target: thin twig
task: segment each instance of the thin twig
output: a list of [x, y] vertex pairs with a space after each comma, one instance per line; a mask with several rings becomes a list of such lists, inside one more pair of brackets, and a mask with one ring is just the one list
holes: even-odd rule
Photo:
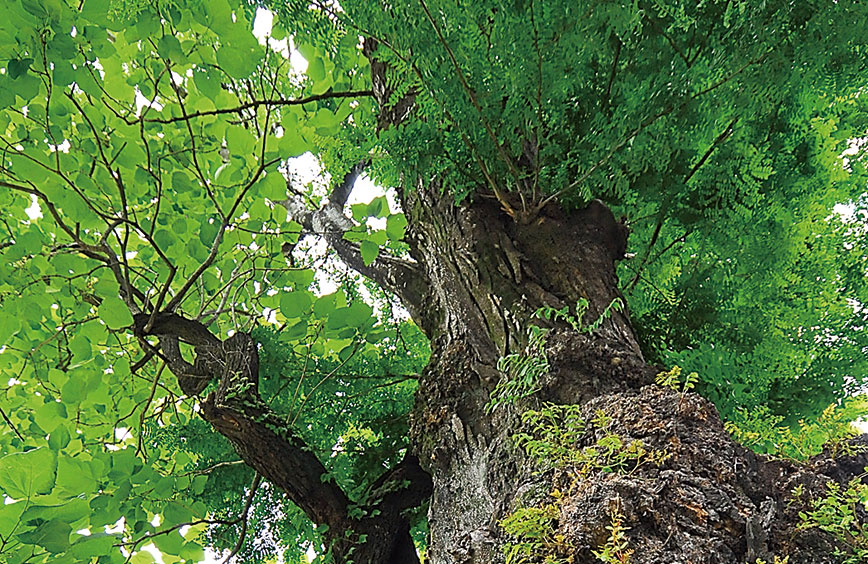
[[0, 406], [0, 414], [7, 424], [12, 430], [19, 439], [23, 442], [25, 442], [24, 438], [2, 408]]
[[239, 519], [241, 523], [241, 529], [238, 540], [233, 548], [223, 561], [222, 564], [227, 564], [239, 551], [243, 545], [246, 536], [248, 521], [247, 517], [254, 497], [261, 482], [262, 476], [257, 471], [249, 492], [241, 515]]

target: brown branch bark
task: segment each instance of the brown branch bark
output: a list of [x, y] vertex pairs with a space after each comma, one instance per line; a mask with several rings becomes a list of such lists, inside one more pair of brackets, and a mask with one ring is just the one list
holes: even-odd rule
[[[134, 329], [138, 337], [158, 336], [163, 357], [186, 393], [199, 393], [214, 379], [218, 380], [217, 390], [209, 394], [200, 405], [200, 414], [218, 432], [228, 439], [243, 461], [284, 492], [314, 523], [328, 525], [326, 537], [336, 561], [342, 561], [352, 552], [360, 561], [406, 563], [418, 562], [406, 519], [401, 512], [422, 502], [430, 492], [430, 480], [413, 457], [409, 457], [375, 483], [367, 518], [359, 520], [348, 517], [351, 500], [334, 481], [328, 479], [328, 471], [309, 446], [296, 434], [286, 419], [271, 409], [261, 398], [258, 391], [259, 363], [257, 346], [249, 334], [239, 332], [222, 342], [200, 323], [173, 313], [162, 312], [150, 319], [148, 314], [134, 315]], [[182, 358], [179, 345], [181, 341], [194, 346], [196, 357], [192, 364]]]
[[233, 114], [246, 110], [261, 107], [268, 107], [302, 105], [321, 100], [343, 98], [355, 98], [375, 95], [371, 90], [355, 90], [357, 91], [333, 92], [326, 92], [321, 94], [308, 96], [303, 98], [291, 99], [265, 100], [257, 100], [240, 105], [236, 107], [194, 112], [180, 116], [169, 118], [150, 118], [142, 121], [168, 124], [200, 117], [225, 114]]

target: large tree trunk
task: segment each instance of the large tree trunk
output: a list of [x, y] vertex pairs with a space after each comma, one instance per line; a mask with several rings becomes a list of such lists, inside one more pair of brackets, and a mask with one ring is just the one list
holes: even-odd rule
[[[429, 513], [431, 540], [428, 557], [432, 564], [503, 562], [509, 546], [523, 540], [506, 534], [500, 522], [521, 507], [547, 507], [556, 515], [532, 562], [541, 562], [548, 556], [559, 562], [595, 562], [593, 551], [605, 547], [614, 520], [625, 526], [632, 563], [734, 563], [788, 556], [790, 564], [833, 562], [834, 540], [815, 530], [797, 533], [798, 513], [807, 497], [793, 501], [793, 488], [804, 485], [806, 496], [822, 494], [827, 477], [806, 467], [763, 460], [731, 441], [713, 405], [699, 397], [662, 388], [653, 383], [657, 370], [644, 362], [626, 312], [607, 315], [599, 329], [589, 334], [563, 323], [532, 319], [538, 307], [573, 308], [580, 298], [589, 303], [583, 324], [596, 320], [619, 295], [614, 263], [623, 257], [627, 233], [602, 203], [593, 202], [583, 210], [566, 214], [553, 206], [522, 226], [484, 195], [457, 207], [434, 186], [407, 191], [403, 203], [411, 225], [408, 239], [430, 287], [430, 296], [418, 320], [432, 340], [432, 358], [420, 386], [412, 419], [412, 437], [417, 455], [435, 483]], [[590, 424], [573, 446], [578, 451], [605, 436], [618, 436], [625, 448], [636, 439], [661, 458], [654, 462], [635, 461], [622, 470], [589, 464], [543, 465], [528, 458], [511, 437], [521, 430], [520, 412], [546, 404], [578, 404], [587, 423], [602, 411], [610, 420], [605, 426]], [[490, 393], [504, 376], [496, 369], [499, 357], [524, 351], [529, 322], [549, 328], [545, 349], [548, 365], [535, 394], [489, 412]], [[833, 460], [823, 459], [828, 473], [845, 482], [864, 459], [852, 460], [849, 473]]]
[[[351, 500], [327, 476], [323, 464], [258, 395], [258, 350], [249, 335], [239, 333], [222, 342], [199, 323], [169, 312], [135, 315], [137, 335], [158, 335], [161, 353], [186, 394], [200, 394], [212, 378], [220, 384], [201, 404], [200, 415], [229, 440], [246, 463], [282, 490], [316, 523], [329, 526], [325, 539], [336, 562], [400, 564], [418, 562], [405, 512], [429, 498], [430, 564], [499, 563], [519, 549], [530, 554], [513, 562], [594, 562], [618, 529], [626, 536], [611, 561], [645, 563], [742, 563], [788, 556], [790, 564], [834, 562], [835, 540], [816, 529], [798, 531], [799, 513], [810, 498], [823, 495], [827, 481], [846, 482], [868, 464], [866, 453], [835, 459], [825, 455], [804, 466], [760, 459], [731, 441], [713, 405], [694, 394], [677, 392], [653, 384], [657, 369], [645, 364], [626, 311], [609, 310], [619, 295], [614, 265], [624, 255], [627, 233], [602, 203], [594, 201], [582, 210], [567, 213], [550, 205], [531, 221], [517, 222], [495, 199], [484, 196], [456, 207], [435, 184], [402, 193], [410, 225], [407, 237], [416, 263], [386, 258], [358, 267], [401, 297], [432, 341], [432, 357], [421, 381], [411, 423], [412, 453], [378, 480], [363, 518], [350, 518]], [[491, 409], [492, 394], [503, 377], [497, 360], [526, 350], [530, 323], [547, 328], [544, 350], [528, 352], [541, 358], [533, 391]], [[522, 413], [545, 407], [560, 426], [554, 406], [575, 405], [585, 426], [568, 428], [569, 442], [559, 430], [533, 438], [562, 448], [545, 461], [528, 455], [513, 439], [523, 428]], [[536, 530], [507, 532], [503, 521], [523, 510], [538, 516]], [[566, 308], [575, 319], [538, 319], [535, 311]], [[180, 341], [195, 346], [195, 363], [188, 363], [180, 353]], [[602, 448], [602, 440], [610, 442], [609, 455], [588, 455], [584, 447]], [[345, 245], [335, 248], [352, 261], [355, 250]], [[588, 308], [583, 317], [575, 308], [580, 299]]]

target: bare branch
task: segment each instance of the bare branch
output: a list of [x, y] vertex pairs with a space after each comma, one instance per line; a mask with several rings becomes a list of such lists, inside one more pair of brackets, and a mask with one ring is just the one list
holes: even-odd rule
[[357, 91], [330, 92], [294, 99], [260, 100], [255, 100], [238, 106], [233, 108], [226, 108], [203, 111], [199, 111], [171, 118], [150, 118], [142, 121], [168, 124], [200, 117], [216, 115], [238, 113], [250, 109], [261, 107], [271, 107], [301, 105], [321, 100], [345, 98], [356, 98], [360, 97], [373, 96], [373, 91], [369, 90], [355, 90]]
[[[335, 483], [323, 480], [326, 469], [308, 446], [279, 415], [272, 411], [261, 398], [258, 391], [259, 359], [256, 345], [248, 334], [239, 332], [222, 342], [200, 323], [172, 313], [163, 312], [157, 316], [149, 331], [146, 326], [149, 316], [145, 314], [134, 316], [137, 336], [156, 335], [165, 356], [173, 358], [180, 369], [176, 374], [182, 389], [218, 378], [220, 382], [216, 392], [211, 393], [200, 405], [200, 415], [229, 440], [245, 462], [282, 490], [316, 523], [338, 526], [345, 521], [349, 498]], [[179, 341], [195, 345], [196, 358], [193, 365], [181, 358], [178, 348]], [[275, 459], [283, 461], [279, 466], [272, 463]], [[191, 366], [197, 375], [188, 374]], [[204, 385], [193, 391], [197, 393], [204, 389]], [[169, 369], [175, 372], [175, 367], [169, 363]]]
[[355, 183], [361, 173], [371, 161], [366, 160], [360, 162], [353, 166], [344, 178], [342, 182], [332, 190], [329, 199], [329, 204], [342, 210], [355, 185]]

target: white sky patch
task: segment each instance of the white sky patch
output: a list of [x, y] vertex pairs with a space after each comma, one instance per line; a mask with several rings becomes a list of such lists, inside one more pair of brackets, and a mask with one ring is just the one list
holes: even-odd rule
[[263, 8], [257, 8], [256, 14], [254, 20], [252, 32], [254, 36], [262, 42], [264, 42], [264, 39], [270, 35], [273, 25], [274, 14], [268, 10]]
[[160, 552], [154, 544], [151, 543], [141, 548], [141, 550], [150, 553], [158, 564], [164, 564], [164, 561]]
[[291, 65], [294, 69], [300, 73], [304, 73], [307, 69], [308, 65], [308, 61], [302, 56], [298, 50], [293, 49], [290, 53], [289, 57]]
[[[258, 40], [260, 44], [264, 45], [268, 44], [271, 49], [289, 59], [294, 67], [297, 67], [291, 55], [295, 52], [296, 58], [300, 57], [297, 52], [291, 50], [289, 37], [278, 40], [270, 37], [273, 29], [274, 14], [268, 10], [263, 8], [257, 8], [256, 14], [254, 18], [252, 33]], [[295, 69], [301, 72], [305, 69]], [[306, 69], [306, 61], [304, 66]]]
[[842, 217], [845, 222], [850, 222], [854, 220], [855, 214], [855, 204], [843, 204], [839, 203], [833, 207], [833, 211]]
[[24, 210], [26, 214], [30, 220], [36, 220], [42, 218], [43, 216], [41, 209], [38, 203], [38, 199], [36, 195], [31, 195], [31, 199], [32, 201], [30, 206]]
[[136, 107], [136, 117], [141, 116], [142, 110], [146, 107], [152, 107], [158, 112], [162, 110], [163, 106], [156, 101], [156, 96], [153, 101], [146, 98], [140, 91], [137, 86], [135, 90], [136, 95], [135, 99]]

